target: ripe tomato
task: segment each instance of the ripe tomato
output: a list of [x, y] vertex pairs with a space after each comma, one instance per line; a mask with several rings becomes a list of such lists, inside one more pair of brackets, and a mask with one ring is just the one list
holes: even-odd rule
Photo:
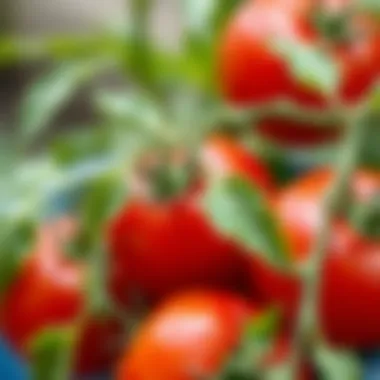
[[[321, 302], [319, 307], [321, 320], [324, 332], [329, 339], [336, 344], [364, 347], [374, 346], [380, 344], [380, 309], [378, 301], [380, 297], [380, 243], [360, 234], [344, 219], [340, 218], [334, 225], [322, 274]], [[282, 191], [275, 200], [275, 209], [289, 246], [295, 265], [299, 264], [306, 260], [315, 239], [320, 219], [321, 202], [334, 174], [328, 169], [313, 172]], [[256, 258], [252, 267], [252, 280], [256, 289], [269, 301], [277, 304], [284, 309], [289, 321], [294, 320], [298, 307], [301, 290], [300, 279], [282, 274], [271, 268], [267, 264]], [[352, 189], [358, 199], [365, 200], [380, 190], [380, 173], [360, 171], [355, 174], [352, 183]]]
[[[37, 239], [37, 243], [34, 253], [28, 257], [16, 279], [5, 296], [3, 319], [3, 330], [6, 337], [17, 350], [24, 355], [29, 356], [28, 346], [33, 338], [46, 328], [64, 326], [75, 322], [82, 310], [84, 303], [85, 275], [86, 269], [84, 264], [70, 260], [62, 254], [61, 244], [71, 237], [75, 228], [69, 220], [63, 219], [42, 228]], [[106, 370], [117, 355], [121, 344], [122, 326], [116, 319], [105, 317], [103, 319], [91, 318], [85, 323], [76, 351], [76, 370], [80, 373], [90, 373]]]
[[[326, 105], [326, 98], [298, 83], [291, 73], [284, 58], [273, 49], [273, 41], [278, 39], [285, 44], [287, 40], [315, 46], [329, 43], [328, 53], [339, 65], [341, 77], [339, 85], [339, 94], [343, 101], [350, 103], [357, 101], [366, 92], [377, 77], [380, 69], [380, 28], [368, 16], [358, 15], [347, 23], [354, 29], [353, 37], [343, 41], [335, 41], [325, 35], [315, 22], [316, 4], [324, 4], [330, 12], [340, 10], [352, 2], [348, 0], [338, 1], [325, 0], [321, 2], [310, 0], [260, 0], [246, 2], [232, 19], [221, 41], [219, 59], [221, 87], [227, 99], [238, 106], [244, 106], [285, 99], [293, 101], [304, 106], [323, 109]], [[262, 121], [259, 129], [268, 137], [282, 143], [311, 144], [325, 141], [337, 136], [337, 128], [314, 128], [299, 122], [272, 117]]]
[[229, 354], [238, 343], [244, 324], [252, 314], [259, 313], [253, 309], [243, 300], [232, 295], [213, 293], [192, 292], [174, 297], [169, 300], [154, 313], [139, 330], [122, 360], [116, 376], [117, 380], [188, 380], [200, 378], [211, 378], [221, 367]]
[[120, 290], [123, 281], [129, 282], [127, 288], [134, 288], [146, 299], [155, 301], [173, 292], [191, 286], [203, 286], [237, 288], [241, 283], [246, 269], [244, 257], [239, 255], [240, 251], [235, 245], [221, 237], [212, 227], [200, 207], [199, 199], [210, 178], [217, 176], [240, 175], [245, 177], [252, 183], [269, 192], [271, 185], [268, 173], [262, 163], [236, 143], [224, 137], [215, 137], [206, 143], [200, 155], [200, 168], [204, 176], [196, 191], [185, 191], [177, 197], [166, 201], [153, 200], [136, 193], [111, 225], [110, 232], [111, 258], [114, 274]]
[[[254, 323], [255, 319], [260, 317], [263, 312], [249, 304], [243, 299], [232, 294], [216, 292], [192, 291], [174, 296], [158, 308], [140, 328], [121, 360], [116, 376], [116, 380], [190, 380], [214, 378], [224, 367], [230, 359], [238, 345], [246, 323]], [[269, 368], [281, 363], [288, 359], [290, 345], [286, 337], [281, 337], [270, 352], [265, 356], [263, 365]], [[305, 366], [302, 370], [300, 379], [305, 380], [312, 378]]]

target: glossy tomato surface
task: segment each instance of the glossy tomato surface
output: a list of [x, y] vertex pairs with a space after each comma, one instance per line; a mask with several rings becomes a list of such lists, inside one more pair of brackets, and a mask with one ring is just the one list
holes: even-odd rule
[[[274, 42], [283, 45], [288, 41], [314, 46], [327, 46], [327, 53], [338, 66], [340, 71], [339, 94], [344, 102], [354, 102], [364, 95], [376, 78], [380, 68], [380, 28], [374, 21], [366, 16], [358, 15], [347, 22], [354, 36], [344, 41], [334, 40], [325, 35], [317, 26], [315, 17], [317, 4], [324, 5], [327, 12], [340, 11], [350, 4], [350, 0], [325, 0], [319, 3], [312, 0], [258, 0], [245, 2], [232, 19], [221, 41], [219, 60], [221, 87], [227, 99], [239, 106], [256, 105], [260, 103], [286, 99], [304, 106], [322, 109], [326, 107], [326, 99], [314, 90], [309, 89], [295, 80], [284, 57], [274, 48]], [[312, 144], [329, 140], [337, 135], [336, 128], [318, 128], [293, 121], [272, 117], [262, 121], [260, 128], [263, 134], [279, 142], [295, 144]]]
[[[62, 243], [68, 240], [72, 235], [75, 228], [71, 220], [64, 218], [42, 228], [38, 235], [35, 250], [26, 260], [17, 277], [7, 293], [4, 302], [3, 325], [4, 335], [17, 350], [25, 356], [29, 355], [29, 345], [36, 336], [46, 328], [65, 326], [74, 323], [82, 311], [84, 303], [85, 275], [86, 269], [84, 265], [65, 257], [62, 250]], [[81, 373], [90, 373], [106, 370], [115, 358], [121, 345], [120, 338], [122, 334], [121, 325], [117, 320], [105, 318], [104, 319], [90, 318], [85, 324], [77, 347], [76, 364], [77, 371]]]
[[264, 165], [236, 142], [223, 137], [215, 137], [207, 142], [200, 153], [200, 162], [201, 170], [204, 175], [200, 188], [196, 191], [185, 191], [177, 197], [166, 201], [152, 200], [138, 194], [130, 199], [128, 203], [112, 224], [110, 231], [111, 254], [113, 270], [119, 289], [123, 287], [123, 281], [128, 282], [127, 288], [133, 288], [148, 300], [157, 300], [173, 292], [192, 286], [204, 286], [237, 289], [243, 286], [244, 274], [246, 270], [245, 259], [236, 246], [219, 235], [211, 225], [200, 204], [203, 192], [207, 185], [207, 181], [215, 177], [234, 175], [244, 176], [251, 183], [266, 191], [271, 191], [271, 181]]
[[[380, 295], [380, 242], [361, 235], [345, 219], [337, 220], [332, 230], [332, 234], [322, 275], [320, 314], [324, 332], [332, 342], [342, 345], [364, 347], [378, 346], [380, 342], [380, 328], [378, 323], [380, 316], [380, 308], [378, 302]], [[306, 260], [315, 239], [320, 219], [321, 205], [325, 194], [333, 177], [329, 169], [312, 172], [294, 183], [280, 193], [275, 202], [276, 213], [290, 248], [292, 259], [296, 265]], [[285, 311], [289, 321], [294, 321], [297, 311], [301, 290], [300, 279], [277, 272], [260, 260], [254, 259], [252, 278], [254, 284], [268, 301], [279, 305]], [[352, 187], [357, 198], [363, 201], [380, 190], [380, 175], [374, 172], [360, 171], [353, 176]]]
[[221, 370], [222, 366], [238, 343], [245, 323], [259, 313], [238, 297], [229, 294], [194, 291], [182, 294], [168, 300], [141, 326], [121, 362], [116, 376], [116, 380], [193, 380], [201, 378], [211, 378]]

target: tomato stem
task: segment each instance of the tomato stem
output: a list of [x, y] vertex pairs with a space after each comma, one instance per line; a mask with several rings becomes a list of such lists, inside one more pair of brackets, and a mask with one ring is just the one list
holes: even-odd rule
[[222, 112], [216, 115], [215, 120], [211, 120], [213, 124], [218, 125], [222, 122], [229, 122], [233, 124], [248, 126], [251, 128], [251, 123], [252, 119], [257, 120], [268, 118], [278, 118], [292, 120], [299, 122], [306, 123], [312, 126], [323, 128], [341, 128], [345, 121], [344, 115], [350, 110], [332, 108], [325, 110], [320, 109], [316, 107], [308, 107], [300, 106], [293, 102], [285, 100], [277, 100], [245, 109], [239, 109], [226, 107]]
[[292, 361], [293, 378], [296, 379], [300, 366], [300, 361], [301, 353], [308, 349], [313, 350], [315, 343], [320, 342], [322, 338], [318, 318], [319, 292], [322, 279], [321, 274], [331, 233], [331, 230], [334, 218], [338, 212], [341, 198], [345, 195], [350, 183], [350, 179], [356, 167], [365, 133], [366, 128], [363, 122], [363, 116], [362, 107], [360, 107], [345, 115], [346, 121], [346, 135], [342, 144], [341, 152], [338, 156], [338, 160], [335, 171], [336, 174], [333, 182], [326, 196], [322, 209], [320, 228], [303, 278], [304, 284], [303, 296], [301, 302], [298, 323], [294, 339], [294, 349]]

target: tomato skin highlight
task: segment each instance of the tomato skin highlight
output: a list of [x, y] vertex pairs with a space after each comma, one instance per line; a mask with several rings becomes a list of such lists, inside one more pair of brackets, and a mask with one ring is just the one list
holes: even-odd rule
[[[46, 328], [68, 326], [76, 321], [83, 309], [85, 300], [84, 296], [86, 268], [84, 264], [64, 257], [60, 244], [72, 236], [74, 230], [72, 221], [64, 218], [41, 228], [37, 237], [37, 242], [34, 252], [28, 256], [16, 279], [5, 296], [3, 318], [3, 331], [6, 338], [19, 353], [26, 357], [30, 355], [29, 346], [35, 337]], [[117, 320], [106, 316], [102, 318], [91, 317], [85, 323], [77, 344], [75, 348], [75, 371], [81, 374], [87, 374], [107, 370], [117, 356], [121, 345], [120, 337], [123, 331], [121, 323]]]
[[[243, 107], [281, 100], [290, 100], [302, 106], [324, 110], [327, 104], [326, 98], [298, 83], [291, 73], [284, 58], [274, 50], [272, 41], [277, 39], [285, 44], [287, 40], [293, 42], [316, 46], [328, 41], [330, 45], [328, 53], [340, 68], [339, 95], [344, 103], [355, 103], [364, 95], [376, 79], [380, 68], [380, 28], [373, 25], [373, 20], [367, 16], [358, 16], [351, 21], [354, 26], [365, 33], [365, 38], [356, 38], [344, 44], [331, 41], [326, 39], [313, 23], [315, 0], [259, 0], [257, 1], [246, 1], [232, 18], [221, 40], [218, 58], [221, 88], [227, 100], [236, 106]], [[339, 126], [332, 125], [320, 128], [293, 121], [273, 117], [261, 121], [259, 128], [263, 135], [277, 142], [287, 145], [312, 145], [332, 140], [339, 136]], [[349, 0], [334, 4], [341, 9], [349, 4]], [[332, 7], [335, 5], [324, 0], [325, 5]]]
[[234, 141], [218, 136], [208, 141], [200, 153], [200, 165], [204, 176], [197, 192], [185, 192], [178, 197], [165, 202], [145, 198], [138, 195], [132, 197], [110, 226], [109, 240], [111, 249], [111, 264], [120, 289], [124, 278], [127, 283], [126, 287], [136, 289], [148, 301], [157, 301], [174, 292], [194, 286], [238, 290], [245, 287], [246, 259], [237, 246], [219, 235], [211, 225], [200, 204], [203, 192], [208, 185], [207, 180], [217, 177], [233, 175], [242, 176], [268, 193], [272, 188], [270, 177], [264, 165]]
[[159, 307], [141, 327], [121, 361], [116, 376], [116, 380], [191, 380], [210, 377], [218, 372], [233, 349], [237, 345], [245, 323], [253, 316], [259, 313], [239, 297], [224, 293], [194, 291], [172, 297]]
[[[324, 334], [333, 344], [363, 348], [370, 348], [378, 345], [380, 341], [380, 329], [379, 325], [380, 309], [378, 302], [380, 298], [380, 242], [360, 235], [346, 220], [338, 219], [334, 225], [325, 263], [323, 268], [319, 311]], [[333, 177], [331, 170], [317, 170], [307, 175], [280, 192], [275, 201], [275, 211], [289, 245], [294, 265], [300, 264], [306, 260], [315, 239], [320, 218], [320, 206]], [[261, 260], [255, 257], [252, 266], [252, 281], [255, 288], [267, 301], [276, 304], [283, 309], [291, 326], [295, 321], [301, 294], [301, 283], [299, 278], [279, 273]], [[367, 199], [380, 189], [380, 173], [361, 170], [355, 174], [352, 183], [352, 188], [356, 197], [361, 200]]]

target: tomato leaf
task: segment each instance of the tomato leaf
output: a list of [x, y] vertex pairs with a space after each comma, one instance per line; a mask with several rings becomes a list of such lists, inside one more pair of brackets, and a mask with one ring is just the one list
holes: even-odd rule
[[367, 167], [376, 170], [380, 170], [380, 151], [379, 147], [380, 141], [380, 113], [376, 113], [378, 114], [371, 115], [365, 120], [364, 120], [362, 128], [366, 128], [365, 129], [364, 143], [362, 144], [360, 156], [360, 166]]
[[185, 26], [187, 33], [193, 36], [195, 35], [199, 37], [208, 38], [216, 37], [233, 11], [243, 0], [185, 0], [184, 4]]
[[61, 64], [52, 71], [38, 80], [30, 86], [23, 100], [20, 111], [21, 117], [20, 121], [21, 133], [24, 140], [28, 141], [33, 139], [46, 128], [62, 107], [66, 105], [72, 96], [85, 81], [93, 77], [103, 65], [98, 62], [80, 61], [74, 61]]
[[340, 78], [339, 73], [339, 68], [336, 62], [331, 59], [319, 49], [314, 46], [286, 40], [276, 41], [274, 45], [275, 50], [286, 59], [286, 61], [295, 79], [312, 90], [316, 90], [326, 95], [331, 95], [335, 93], [338, 87]]
[[356, 0], [354, 5], [358, 10], [371, 13], [372, 16], [380, 17], [380, 3], [376, 0]]
[[63, 380], [70, 379], [72, 370], [72, 358], [75, 339], [74, 328], [47, 328], [34, 339], [31, 343], [32, 361], [31, 376], [33, 380]]
[[362, 375], [363, 370], [359, 359], [356, 354], [346, 351], [332, 349], [326, 345], [320, 345], [317, 349], [315, 355], [315, 360], [320, 373], [323, 380], [339, 380], [343, 379], [348, 380], [359, 380], [363, 378]]
[[229, 178], [213, 183], [205, 194], [204, 203], [205, 210], [217, 228], [228, 237], [240, 243], [248, 249], [262, 256], [274, 264], [282, 266], [286, 264], [288, 255], [284, 244], [269, 206], [260, 191], [252, 186], [241, 178]]
[[82, 211], [83, 213], [83, 222], [97, 234], [106, 221], [116, 212], [125, 201], [127, 193], [126, 190], [126, 182], [124, 178], [112, 173], [110, 175], [106, 175], [102, 178], [100, 178], [89, 184], [84, 200]]
[[79, 237], [79, 248], [85, 250], [90, 263], [89, 290], [89, 309], [94, 312], [101, 312], [107, 310], [111, 303], [107, 293], [108, 273], [108, 261], [107, 250], [104, 241], [104, 236], [106, 224], [115, 212], [119, 211], [125, 202], [127, 197], [126, 184], [122, 176], [113, 175], [98, 179], [89, 185], [84, 193], [81, 211], [82, 231]]
[[258, 317], [253, 318], [247, 324], [242, 334], [241, 340], [238, 347], [228, 362], [226, 366], [216, 378], [224, 380], [241, 379], [262, 379], [260, 376], [263, 370], [263, 359], [273, 347], [274, 342], [277, 335], [280, 321], [279, 313], [275, 310], [269, 310]]
[[51, 153], [56, 162], [61, 166], [67, 167], [76, 163], [85, 161], [86, 160], [94, 159], [107, 153], [113, 149], [113, 144], [112, 128], [101, 128], [83, 128], [59, 137], [57, 140], [52, 143], [52, 148]]
[[356, 231], [358, 231], [364, 236], [374, 239], [380, 239], [380, 193], [372, 196], [370, 199], [363, 202], [354, 202], [352, 206], [349, 218]]
[[266, 371], [262, 378], [264, 380], [293, 380], [292, 370], [289, 362], [284, 363], [279, 365], [275, 365]]
[[368, 100], [369, 110], [375, 114], [380, 114], [380, 84], [378, 81], [373, 87], [370, 92], [368, 96]]
[[131, 31], [130, 36], [129, 63], [129, 67], [135, 80], [137, 80], [139, 85], [146, 89], [155, 90], [157, 84], [156, 82], [155, 67], [153, 64], [152, 56], [153, 52], [151, 44], [149, 24], [149, 18], [152, 5], [151, 0], [131, 0], [129, 3], [131, 7]]
[[155, 102], [150, 97], [139, 94], [131, 94], [123, 92], [115, 93], [102, 92], [96, 95], [95, 102], [101, 114], [111, 121], [115, 122], [124, 123], [126, 127], [133, 125], [139, 126], [139, 128], [153, 129], [162, 123], [163, 117], [160, 110]]
[[14, 221], [13, 225], [10, 219], [0, 223], [1, 232], [0, 233], [0, 294], [4, 294], [18, 274], [18, 272], [21, 267], [23, 258], [29, 253], [35, 240], [35, 235], [36, 225], [33, 221], [25, 220]]
[[184, 24], [186, 40], [184, 44], [186, 48], [187, 64], [193, 67], [193, 72], [197, 73], [197, 82], [208, 89], [214, 89], [216, 80], [214, 66], [215, 50], [219, 35], [228, 17], [242, 0], [184, 0], [183, 13], [185, 17]]

